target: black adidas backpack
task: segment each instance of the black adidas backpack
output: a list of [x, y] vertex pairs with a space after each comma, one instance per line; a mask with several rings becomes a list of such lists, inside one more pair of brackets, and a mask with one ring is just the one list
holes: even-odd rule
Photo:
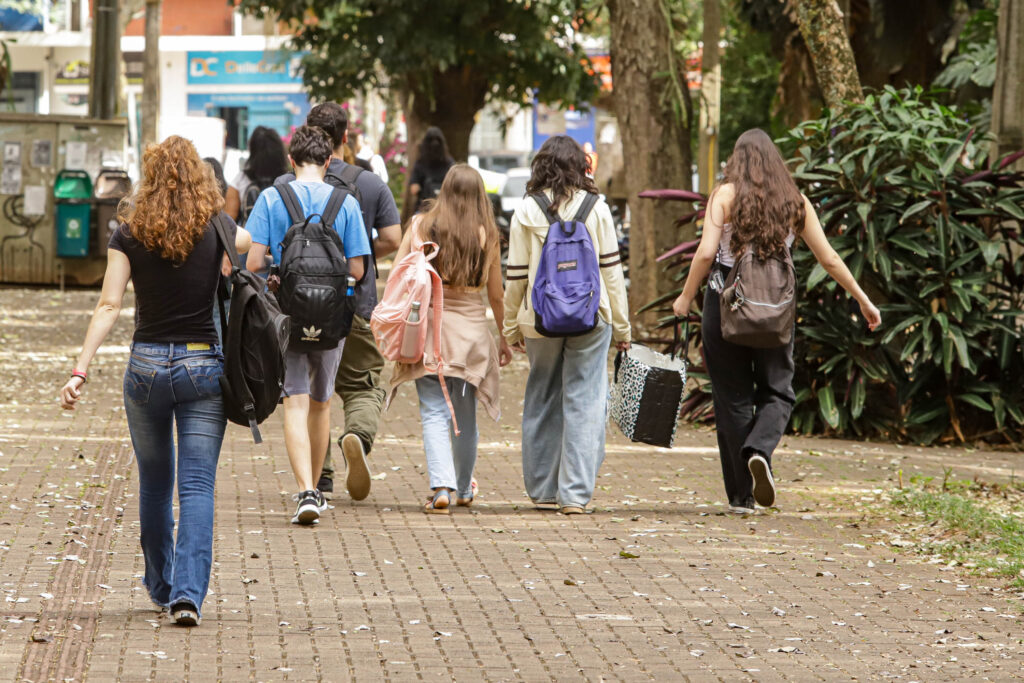
[[226, 319], [222, 297], [218, 297], [219, 311], [224, 338], [223, 347], [225, 358], [224, 374], [220, 379], [224, 409], [227, 419], [236, 424], [250, 427], [255, 443], [262, 443], [262, 438], [258, 426], [276, 409], [282, 394], [285, 371], [285, 359], [289, 338], [289, 317], [282, 313], [275, 298], [266, 289], [264, 280], [250, 271], [242, 269], [225, 216], [217, 213], [212, 220], [217, 236], [232, 265], [230, 318]]
[[[278, 183], [273, 186], [279, 192], [286, 207], [292, 224], [281, 243], [280, 280], [277, 296], [282, 309], [291, 319], [290, 347], [303, 350], [332, 349], [350, 332], [354, 309], [354, 300], [347, 292], [349, 271], [342, 241], [333, 225], [349, 192], [332, 186], [331, 195], [321, 215], [305, 216], [299, 200], [289, 183]], [[313, 222], [315, 216], [320, 220]]]

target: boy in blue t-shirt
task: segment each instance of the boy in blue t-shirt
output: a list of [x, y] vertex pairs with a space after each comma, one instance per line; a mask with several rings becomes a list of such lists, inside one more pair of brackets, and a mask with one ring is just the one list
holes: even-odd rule
[[[320, 512], [326, 509], [326, 501], [316, 488], [330, 436], [329, 410], [334, 383], [344, 344], [343, 340], [335, 349], [306, 351], [289, 349], [287, 353], [284, 388], [285, 443], [292, 469], [300, 491], [295, 497], [299, 503], [291, 523], [312, 524], [319, 520]], [[306, 216], [322, 214], [334, 189], [323, 180], [333, 152], [332, 144], [327, 134], [318, 127], [303, 126], [296, 130], [290, 143], [289, 160], [295, 169], [296, 179], [290, 183]], [[252, 236], [252, 245], [247, 258], [247, 268], [254, 271], [261, 269], [268, 249], [277, 265], [281, 259], [281, 243], [292, 222], [280, 193], [272, 187], [261, 193], [247, 221], [247, 228]], [[342, 240], [350, 275], [358, 281], [362, 279], [366, 268], [365, 256], [371, 253], [358, 202], [350, 194], [345, 200], [333, 226]]]

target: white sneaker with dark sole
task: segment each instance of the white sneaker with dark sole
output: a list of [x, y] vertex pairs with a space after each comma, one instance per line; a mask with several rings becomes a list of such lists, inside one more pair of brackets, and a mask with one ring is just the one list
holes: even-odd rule
[[343, 436], [341, 443], [342, 452], [345, 459], [347, 468], [346, 487], [352, 499], [358, 501], [364, 500], [369, 494], [371, 486], [371, 478], [362, 441], [357, 435], [349, 433]]
[[764, 507], [770, 507], [774, 505], [776, 496], [776, 490], [770, 467], [765, 457], [761, 455], [753, 455], [748, 460], [747, 465], [753, 479], [753, 496], [756, 503]]
[[298, 504], [294, 515], [291, 520], [292, 524], [309, 525], [318, 523], [320, 515], [320, 504], [315, 491], [304, 491], [294, 497], [298, 499]]

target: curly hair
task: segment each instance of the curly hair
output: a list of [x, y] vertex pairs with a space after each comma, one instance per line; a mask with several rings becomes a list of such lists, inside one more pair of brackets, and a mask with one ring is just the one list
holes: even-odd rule
[[743, 133], [738, 139], [724, 170], [724, 181], [733, 185], [735, 193], [731, 206], [730, 226], [731, 232], [729, 248], [737, 257], [749, 246], [753, 248], [756, 256], [761, 259], [781, 254], [786, 247], [786, 241], [791, 234], [799, 234], [803, 228], [806, 212], [803, 197], [791, 176], [779, 151], [767, 133], [760, 129], [752, 129]]
[[142, 159], [143, 176], [132, 195], [122, 200], [118, 212], [118, 219], [125, 223], [131, 236], [146, 248], [175, 263], [183, 263], [203, 236], [207, 225], [214, 215], [224, 207], [224, 201], [211, 168], [201, 160], [192, 142], [178, 136], [172, 136], [161, 143], [147, 146]]
[[590, 175], [590, 160], [580, 145], [571, 137], [564, 135], [557, 135], [546, 139], [531, 163], [531, 177], [527, 184], [527, 192], [532, 194], [541, 192], [546, 189], [550, 189], [552, 193], [551, 208], [553, 213], [557, 213], [562, 203], [570, 201], [576, 191], [581, 189], [594, 194], [599, 194], [599, 190]]

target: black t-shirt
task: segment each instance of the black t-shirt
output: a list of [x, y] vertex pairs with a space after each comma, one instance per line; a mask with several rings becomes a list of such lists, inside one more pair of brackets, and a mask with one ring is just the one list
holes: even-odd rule
[[455, 163], [450, 159], [438, 164], [429, 163], [419, 158], [415, 163], [410, 176], [410, 185], [419, 185], [420, 189], [417, 201], [417, 211], [427, 199], [436, 199], [447, 172]]
[[184, 262], [177, 264], [146, 248], [131, 235], [126, 225], [122, 224], [111, 236], [109, 247], [125, 254], [129, 260], [136, 298], [137, 320], [133, 340], [137, 342], [166, 343], [219, 343], [212, 317], [223, 251], [220, 246], [214, 228], [208, 224], [202, 237]]

